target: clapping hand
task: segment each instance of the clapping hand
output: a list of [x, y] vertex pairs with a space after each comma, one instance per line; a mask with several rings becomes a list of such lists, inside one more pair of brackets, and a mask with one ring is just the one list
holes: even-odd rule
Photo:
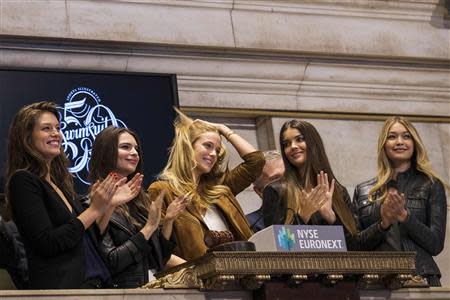
[[332, 198], [334, 191], [335, 179], [332, 180], [331, 184], [329, 184], [328, 179], [328, 175], [322, 171], [317, 175], [317, 180], [318, 184], [309, 193], [302, 189], [302, 198], [300, 202], [298, 213], [305, 223], [307, 223], [312, 215], [316, 212], [319, 211], [321, 215], [325, 218], [327, 222], [331, 224], [334, 223], [336, 217], [332, 208]]
[[325, 191], [325, 197], [326, 199], [322, 206], [319, 208], [319, 212], [322, 216], [329, 224], [333, 224], [335, 222], [336, 218], [335, 214], [332, 208], [332, 199], [334, 191], [335, 183], [335, 179], [332, 179], [331, 184], [329, 184], [328, 177], [327, 173], [325, 173], [322, 171], [317, 175], [317, 179], [318, 185], [321, 185]]
[[115, 207], [119, 206], [128, 202], [133, 199], [138, 195], [141, 190], [141, 188], [143, 177], [140, 173], [137, 173], [132, 179], [126, 182], [126, 176], [117, 182], [118, 187], [111, 201], [111, 205]]
[[399, 194], [398, 190], [396, 189], [392, 189], [388, 190], [387, 196], [383, 205], [386, 205], [389, 209], [394, 219], [402, 223], [406, 220], [408, 214], [406, 209], [405, 207], [406, 203], [406, 199], [403, 193]]
[[177, 218], [180, 213], [184, 211], [188, 203], [188, 198], [184, 195], [178, 196], [175, 200], [170, 203], [166, 210], [164, 221], [173, 221]]
[[89, 196], [90, 200], [90, 206], [102, 214], [104, 213], [107, 208], [110, 204], [112, 197], [116, 192], [118, 188], [117, 179], [115, 175], [111, 173], [102, 181], [97, 180], [92, 186]]
[[301, 197], [299, 205], [298, 214], [306, 224], [313, 214], [319, 210], [319, 208], [327, 201], [325, 194], [326, 192], [323, 186], [319, 185], [313, 188], [310, 192], [306, 192], [303, 188], [301, 191]]

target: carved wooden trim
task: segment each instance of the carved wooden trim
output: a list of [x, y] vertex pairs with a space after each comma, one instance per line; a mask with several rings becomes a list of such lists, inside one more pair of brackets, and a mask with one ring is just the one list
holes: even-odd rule
[[362, 288], [377, 285], [390, 288], [400, 288], [404, 282], [411, 280], [415, 270], [415, 252], [355, 252], [333, 253], [267, 252], [223, 252], [211, 252], [193, 261], [157, 274], [158, 279], [146, 285], [145, 288], [197, 288], [209, 290], [220, 290], [241, 288], [248, 289], [256, 289], [274, 278], [285, 278], [291, 284], [300, 284], [305, 281], [312, 280], [321, 280], [324, 284], [331, 285], [343, 280], [359, 280]]

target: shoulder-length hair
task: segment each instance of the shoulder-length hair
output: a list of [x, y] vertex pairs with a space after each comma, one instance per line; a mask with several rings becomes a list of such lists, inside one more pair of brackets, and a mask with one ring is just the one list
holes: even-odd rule
[[198, 183], [195, 178], [194, 171], [197, 166], [194, 150], [194, 144], [199, 138], [203, 134], [207, 132], [214, 132], [220, 135], [216, 127], [201, 121], [194, 121], [177, 109], [178, 117], [174, 124], [175, 130], [175, 137], [169, 151], [169, 158], [166, 166], [159, 176], [159, 179], [167, 181], [174, 192], [177, 196], [186, 195], [190, 198], [193, 203], [201, 207], [207, 207], [219, 199], [220, 196], [230, 191], [228, 187], [220, 184], [223, 175], [226, 169], [225, 163], [226, 151], [225, 146], [221, 140], [220, 150], [217, 156], [217, 161], [209, 173], [201, 175]]
[[[124, 133], [128, 133], [135, 138], [137, 145], [137, 151], [140, 158], [135, 170], [135, 171], [127, 176], [128, 180], [134, 177], [136, 173], [143, 173], [143, 155], [140, 141], [136, 133], [129, 129], [110, 126], [103, 130], [97, 135], [92, 149], [92, 153], [89, 165], [89, 178], [92, 184], [98, 180], [103, 181], [108, 175], [108, 174], [117, 170], [119, 136]], [[147, 217], [148, 209], [148, 198], [142, 189], [138, 196], [133, 200], [116, 208], [116, 211], [125, 217], [129, 222], [138, 227], [143, 226]]]
[[383, 202], [387, 194], [387, 189], [386, 184], [394, 176], [394, 169], [390, 160], [387, 155], [384, 147], [388, 137], [391, 127], [396, 123], [403, 125], [413, 138], [414, 148], [413, 154], [411, 158], [411, 167], [424, 174], [432, 181], [437, 180], [441, 182], [447, 189], [449, 189], [448, 185], [434, 172], [431, 166], [424, 143], [422, 141], [419, 134], [414, 126], [407, 118], [400, 116], [392, 116], [385, 121], [379, 135], [377, 149], [377, 181], [369, 192], [369, 198], [371, 201], [375, 201], [375, 195], [378, 191], [380, 200]]
[[59, 122], [60, 119], [56, 104], [48, 101], [44, 101], [35, 103], [22, 107], [15, 115], [10, 125], [8, 136], [8, 150], [6, 168], [6, 191], [8, 207], [8, 216], [10, 212], [9, 181], [12, 175], [18, 170], [26, 170], [34, 174], [43, 179], [49, 173], [52, 181], [57, 182], [59, 187], [70, 197], [74, 197], [75, 193], [73, 185], [73, 179], [68, 170], [69, 162], [61, 146], [60, 154], [53, 159], [50, 164], [50, 170], [48, 170], [48, 166], [44, 157], [36, 148], [33, 141], [33, 131], [40, 117], [46, 112], [54, 115]]
[[[345, 189], [336, 178], [332, 170], [321, 138], [318, 132], [314, 126], [308, 122], [299, 120], [293, 120], [285, 122], [281, 128], [279, 138], [281, 148], [281, 152], [285, 167], [283, 190], [283, 196], [289, 209], [286, 213], [286, 223], [292, 223], [293, 219], [293, 212], [298, 210], [299, 206], [299, 201], [302, 201], [301, 190], [305, 189], [307, 190], [317, 185], [317, 175], [322, 171], [328, 174], [329, 180], [335, 179], [335, 188], [332, 201], [332, 206], [344, 225], [353, 235], [357, 234], [356, 224], [353, 215], [344, 200]], [[306, 154], [306, 159], [304, 165], [301, 169], [297, 169], [294, 165], [290, 163], [285, 153], [285, 146], [283, 140], [284, 133], [288, 128], [297, 129], [303, 136], [307, 147]]]

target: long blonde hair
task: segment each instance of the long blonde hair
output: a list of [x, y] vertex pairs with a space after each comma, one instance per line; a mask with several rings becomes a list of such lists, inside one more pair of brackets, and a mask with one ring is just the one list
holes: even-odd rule
[[159, 176], [159, 180], [164, 180], [168, 182], [175, 195], [186, 195], [196, 206], [206, 208], [218, 200], [221, 195], [231, 192], [228, 187], [220, 184], [221, 180], [226, 168], [224, 164], [226, 153], [225, 145], [221, 142], [220, 150], [215, 164], [209, 173], [201, 175], [200, 179], [196, 182], [194, 171], [197, 166], [194, 149], [193, 145], [202, 134], [208, 132], [215, 132], [219, 135], [219, 131], [213, 126], [207, 123], [199, 121], [194, 121], [177, 109], [175, 108], [178, 114], [178, 117], [174, 124], [175, 130], [175, 137], [172, 144], [167, 165]]
[[375, 194], [380, 193], [378, 198], [382, 201], [384, 200], [387, 194], [387, 189], [386, 184], [394, 176], [394, 170], [391, 162], [388, 157], [384, 148], [391, 127], [396, 123], [403, 125], [412, 136], [414, 144], [414, 151], [411, 160], [411, 166], [428, 177], [431, 181], [438, 180], [449, 190], [449, 186], [433, 171], [424, 145], [414, 125], [407, 119], [401, 116], [392, 116], [386, 120], [382, 128], [378, 139], [377, 152], [378, 159], [377, 160], [377, 182], [371, 189], [369, 192], [369, 201], [375, 201]]

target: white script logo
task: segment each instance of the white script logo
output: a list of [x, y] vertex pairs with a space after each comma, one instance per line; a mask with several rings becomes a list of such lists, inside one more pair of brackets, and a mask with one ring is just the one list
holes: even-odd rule
[[92, 90], [85, 87], [79, 87], [69, 92], [66, 98], [66, 103], [60, 108], [61, 112], [61, 130], [63, 137], [63, 150], [72, 162], [72, 166], [68, 169], [82, 182], [88, 184], [87, 176], [89, 172], [89, 162], [91, 155], [92, 146], [96, 136], [104, 129], [109, 126], [123, 127], [127, 127], [124, 122], [116, 118], [110, 108], [100, 103], [102, 99]]

